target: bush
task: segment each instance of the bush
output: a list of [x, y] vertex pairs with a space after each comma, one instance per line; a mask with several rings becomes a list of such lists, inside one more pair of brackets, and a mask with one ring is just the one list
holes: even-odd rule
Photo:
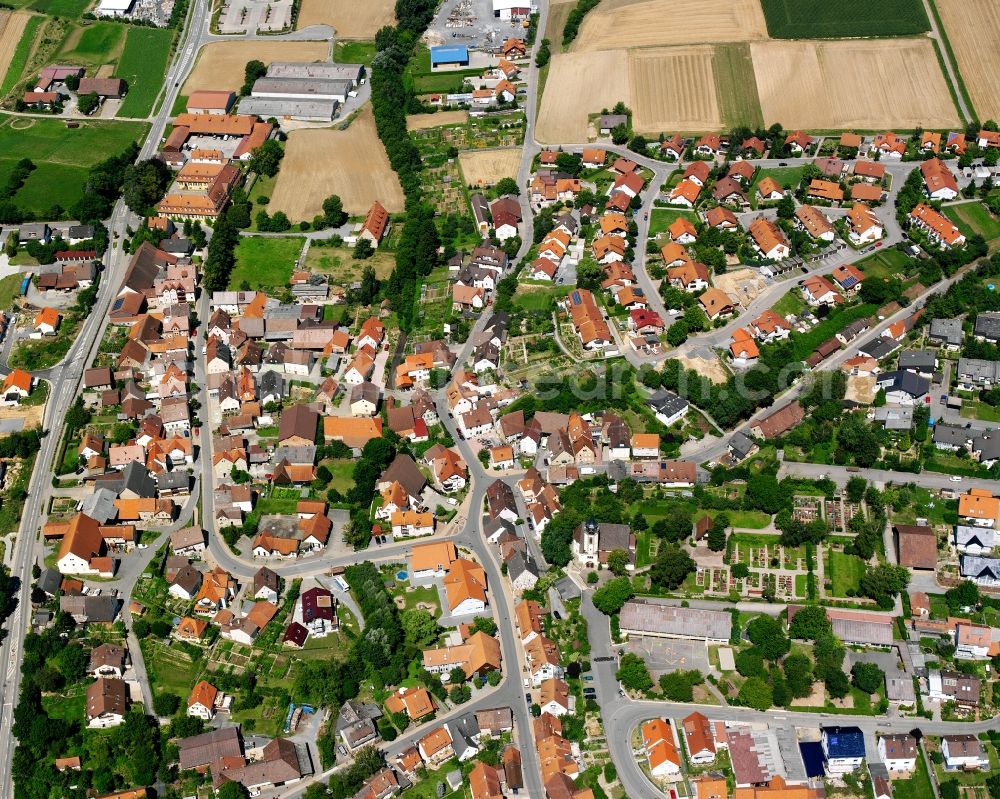
[[180, 699], [177, 695], [170, 693], [163, 693], [154, 696], [153, 701], [153, 708], [155, 713], [161, 717], [168, 717], [177, 712], [180, 704]]

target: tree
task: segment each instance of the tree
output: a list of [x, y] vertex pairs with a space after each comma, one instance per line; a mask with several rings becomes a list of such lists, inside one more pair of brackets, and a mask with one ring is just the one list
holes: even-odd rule
[[884, 673], [880, 667], [874, 663], [858, 662], [853, 665], [851, 670], [852, 678], [852, 683], [861, 691], [868, 694], [874, 694], [881, 688], [884, 683]]
[[406, 643], [416, 648], [423, 648], [437, 639], [440, 629], [433, 615], [422, 609], [404, 610], [399, 616]]
[[512, 178], [508, 177], [503, 177], [495, 185], [495, 190], [497, 195], [500, 196], [508, 195], [519, 196], [520, 190], [516, 181]]
[[687, 340], [689, 331], [688, 325], [684, 319], [677, 319], [669, 328], [667, 332], [667, 339], [670, 344], [675, 347], [679, 346]]
[[965, 580], [953, 588], [949, 589], [945, 592], [945, 597], [950, 609], [954, 610], [958, 610], [965, 607], [973, 607], [977, 606], [981, 599], [980, 592], [976, 583], [970, 580]]
[[788, 690], [793, 698], [803, 698], [809, 696], [812, 690], [813, 676], [812, 663], [806, 654], [799, 652], [792, 652], [785, 659], [782, 665]]
[[464, 669], [460, 667], [455, 667], [450, 670], [448, 678], [448, 682], [456, 685], [464, 683], [466, 679], [466, 675]]
[[777, 216], [781, 219], [791, 219], [795, 213], [795, 203], [791, 196], [785, 194], [777, 204]]
[[100, 105], [100, 100], [96, 92], [92, 92], [82, 95], [78, 95], [78, 108], [81, 113], [85, 115], [89, 115], [95, 111]]
[[168, 717], [176, 713], [180, 703], [180, 699], [176, 694], [168, 693], [154, 694], [153, 703], [153, 709], [157, 716], [164, 717]]
[[625, 574], [630, 561], [628, 552], [621, 548], [612, 550], [608, 555], [607, 564], [610, 571], [615, 575], [620, 576]]
[[449, 692], [448, 695], [449, 699], [456, 705], [463, 704], [471, 699], [471, 689], [467, 684], [455, 685]]
[[764, 711], [770, 708], [773, 703], [772, 688], [764, 678], [755, 676], [746, 680], [739, 690], [737, 699], [741, 705], [754, 708], [760, 711]]
[[69, 644], [60, 651], [56, 659], [56, 666], [69, 683], [78, 682], [87, 674], [88, 658], [82, 647], [74, 644]]
[[737, 579], [744, 579], [749, 576], [750, 572], [749, 566], [744, 563], [736, 563], [731, 566], [731, 576]]
[[695, 570], [696, 566], [692, 558], [680, 545], [672, 543], [662, 546], [657, 559], [650, 570], [651, 582], [655, 585], [671, 590], [678, 588], [684, 581], [687, 576]]
[[216, 793], [217, 799], [248, 799], [249, 793], [245, 787], [241, 783], [233, 781], [227, 781], [221, 786]]
[[785, 506], [787, 501], [787, 495], [775, 476], [768, 474], [758, 474], [750, 477], [747, 482], [746, 499], [751, 506], [770, 514], [775, 514]]
[[644, 660], [640, 656], [629, 652], [621, 656], [616, 674], [616, 678], [626, 689], [643, 692], [652, 688], [653, 683]]
[[795, 614], [789, 627], [789, 633], [792, 638], [816, 641], [822, 636], [832, 634], [832, 626], [824, 608], [814, 605], [810, 605], [800, 608]]
[[841, 669], [830, 673], [826, 676], [825, 681], [826, 690], [832, 698], [837, 699], [845, 697], [849, 691], [849, 682], [846, 674]]
[[155, 203], [162, 198], [173, 176], [164, 162], [158, 158], [140, 161], [125, 168], [122, 197], [132, 211], [140, 215], [146, 215]]
[[634, 588], [627, 577], [620, 577], [609, 581], [603, 586], [595, 591], [592, 600], [596, 608], [607, 615], [612, 615], [619, 612], [623, 605], [634, 596]]
[[249, 163], [249, 169], [260, 176], [273, 177], [277, 174], [282, 159], [284, 155], [284, 151], [280, 143], [274, 139], [268, 139], [255, 149]]
[[867, 488], [867, 482], [864, 478], [857, 476], [852, 476], [847, 482], [846, 491], [849, 501], [856, 504], [861, 502], [864, 497], [865, 492]]
[[907, 568], [888, 564], [880, 564], [873, 567], [868, 567], [859, 582], [859, 589], [862, 595], [875, 600], [882, 607], [887, 609], [893, 606], [895, 597], [904, 591], [909, 581], [910, 573]]
[[747, 634], [751, 642], [760, 650], [763, 657], [773, 662], [778, 660], [790, 651], [790, 641], [784, 633], [782, 625], [778, 619], [765, 615], [761, 615], [754, 618], [747, 626]]
[[725, 550], [726, 546], [727, 532], [729, 525], [729, 519], [726, 513], [721, 513], [716, 516], [707, 537], [707, 542], [710, 550], [717, 552]]
[[340, 227], [347, 219], [347, 215], [344, 211], [341, 199], [338, 195], [331, 195], [324, 200], [322, 204], [323, 214], [323, 219], [326, 225], [332, 227]]
[[704, 679], [700, 672], [693, 670], [669, 672], [664, 674], [659, 679], [659, 685], [664, 697], [670, 701], [679, 702], [693, 702], [693, 687], [702, 683]]
[[254, 84], [258, 79], [265, 76], [267, 71], [266, 65], [259, 60], [249, 60], [245, 66], [245, 80], [240, 92], [241, 97], [250, 95]]
[[364, 260], [369, 258], [376, 252], [370, 241], [366, 238], [361, 238], [359, 238], [353, 250], [352, 256], [357, 260]]

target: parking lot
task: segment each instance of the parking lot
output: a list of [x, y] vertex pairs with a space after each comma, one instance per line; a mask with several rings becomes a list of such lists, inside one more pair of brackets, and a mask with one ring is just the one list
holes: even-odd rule
[[650, 673], [655, 677], [665, 673], [686, 670], [696, 670], [706, 675], [710, 670], [706, 644], [702, 641], [694, 641], [636, 636], [631, 638], [625, 645], [625, 650], [641, 656], [645, 660]]

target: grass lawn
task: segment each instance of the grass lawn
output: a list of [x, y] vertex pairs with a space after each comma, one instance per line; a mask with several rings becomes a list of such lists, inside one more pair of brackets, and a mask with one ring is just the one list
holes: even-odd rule
[[659, 208], [654, 208], [651, 214], [649, 230], [650, 237], [653, 237], [661, 233], [665, 233], [670, 225], [679, 217], [685, 217], [694, 224], [697, 225], [699, 221], [697, 214], [693, 212], [678, 210]]
[[703, 512], [709, 515], [714, 519], [719, 513], [725, 513], [729, 518], [731, 525], [736, 528], [747, 529], [762, 529], [768, 526], [771, 521], [771, 517], [762, 511], [730, 510], [723, 511], [709, 510], [695, 512], [695, 518], [699, 518]]
[[115, 62], [120, 55], [126, 32], [126, 27], [119, 23], [99, 20], [81, 29], [78, 37], [71, 33], [58, 56], [61, 62], [77, 64], [92, 68]]
[[[395, 265], [395, 254], [383, 249], [378, 250], [369, 258], [361, 260], [354, 259], [352, 255], [353, 247], [320, 247], [310, 246], [306, 256], [305, 264], [308, 269], [328, 273], [332, 284], [348, 285], [360, 281], [364, 269], [369, 266], [373, 268], [378, 279], [385, 280], [392, 272]], [[255, 200], [258, 194], [256, 186], [253, 195]]]
[[763, 128], [764, 121], [754, 73], [749, 43], [735, 43], [716, 45], [713, 62], [716, 87], [722, 118], [727, 127], [745, 126], [751, 128]]
[[964, 234], [968, 236], [979, 233], [988, 241], [1000, 237], [1000, 220], [993, 216], [983, 204], [977, 201], [973, 201], [956, 205], [946, 206], [943, 210], [944, 214], [955, 223]]
[[128, 93], [119, 109], [118, 117], [144, 118], [150, 115], [162, 86], [174, 34], [174, 30], [140, 27], [131, 27], [115, 75], [128, 81]]
[[45, 19], [40, 16], [34, 16], [29, 19], [11, 58], [6, 74], [0, 84], [0, 95], [5, 95], [14, 85], [20, 77], [26, 65], [30, 51], [39, 27]]
[[288, 286], [291, 274], [302, 248], [303, 241], [302, 237], [273, 238], [253, 237], [242, 237], [236, 249], [236, 265], [230, 277], [230, 289], [238, 289], [245, 280], [252, 289], [271, 288], [282, 288]]
[[848, 597], [848, 590], [857, 591], [860, 579], [865, 569], [865, 564], [858, 556], [832, 550], [828, 554], [825, 575], [831, 583], [831, 591], [833, 596], [840, 597]]
[[186, 698], [194, 684], [199, 669], [186, 655], [172, 650], [163, 644], [150, 642], [143, 649], [148, 672], [155, 693], [173, 693], [182, 698]]
[[440, 604], [438, 592], [435, 586], [412, 586], [407, 582], [396, 583], [396, 586], [391, 590], [394, 595], [403, 597], [405, 604], [405, 609], [410, 610], [415, 609], [419, 603], [431, 605], [438, 609], [433, 615], [439, 615], [440, 609]]
[[649, 565], [653, 562], [653, 544], [654, 536], [647, 530], [637, 534], [637, 539], [635, 565], [638, 569]]
[[71, 723], [80, 722], [84, 719], [86, 702], [86, 686], [81, 685], [69, 689], [66, 694], [48, 695], [42, 697], [42, 706], [50, 717], [64, 720]]
[[334, 47], [333, 60], [339, 63], [358, 63], [370, 66], [376, 51], [375, 43], [362, 41], [337, 41]]
[[756, 175], [748, 195], [753, 206], [756, 207], [757, 202], [756, 193], [756, 188], [758, 184], [765, 176], [769, 176], [776, 180], [778, 184], [787, 189], [794, 190], [799, 184], [801, 180], [803, 169], [802, 167], [774, 167], [776, 168], [759, 169]]
[[15, 202], [19, 208], [33, 211], [38, 217], [63, 216], [63, 214], [52, 215], [47, 212], [56, 204], [68, 210], [82, 197], [88, 174], [88, 168], [42, 162], [36, 163], [36, 168], [29, 176], [22, 187], [15, 195]]
[[1000, 422], [1000, 409], [999, 409], [977, 400], [963, 400], [963, 405], [961, 411], [961, 417], [971, 419], [977, 419], [985, 421]]
[[935, 795], [923, 756], [917, 756], [916, 761], [916, 768], [911, 778], [907, 780], [894, 780], [892, 784], [895, 799], [924, 799]]
[[799, 315], [805, 310], [806, 304], [801, 292], [797, 289], [792, 289], [785, 294], [773, 307], [774, 311], [782, 316]]
[[520, 284], [514, 296], [514, 303], [528, 313], [542, 313], [551, 314], [556, 299], [567, 294], [571, 287], [527, 287]]
[[0, 309], [5, 309], [11, 306], [15, 298], [20, 295], [20, 286], [24, 276], [17, 274], [6, 276], [0, 282]]
[[794, 345], [796, 358], [804, 360], [822, 343], [833, 336], [846, 325], [860, 318], [871, 316], [877, 310], [877, 306], [870, 304], [861, 304], [835, 310], [825, 319], [805, 333], [791, 332], [790, 339]]
[[328, 487], [334, 488], [343, 493], [344, 493], [354, 486], [354, 481], [352, 477], [355, 461], [348, 459], [342, 460], [332, 460], [324, 463], [334, 476]]
[[68, 129], [62, 120], [39, 118], [16, 118], [0, 114], [0, 178], [11, 170], [16, 162], [23, 158], [30, 158], [37, 167], [13, 199], [18, 206], [44, 217], [54, 203], [68, 209], [81, 197], [87, 174], [87, 168], [144, 136], [147, 128], [144, 123], [130, 122], [86, 121], [77, 129]]
[[828, 38], [905, 36], [923, 33], [931, 28], [921, 0], [886, 0], [880, 3], [872, 3], [867, 0], [843, 0], [833, 3], [828, 0], [760, 0], [769, 33], [772, 38]]
[[255, 507], [261, 516], [268, 515], [295, 515], [299, 497], [284, 497], [272, 496], [265, 498], [261, 498]]
[[887, 278], [900, 271], [909, 258], [906, 254], [894, 248], [890, 248], [878, 251], [867, 257], [857, 261], [856, 265], [863, 271], [866, 277]]

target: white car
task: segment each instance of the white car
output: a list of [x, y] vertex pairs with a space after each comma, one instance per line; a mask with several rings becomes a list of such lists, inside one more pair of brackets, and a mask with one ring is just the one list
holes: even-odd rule
[[963, 478], [961, 477], [963, 476], [954, 475], [949, 478], [951, 482], [961, 482]]

